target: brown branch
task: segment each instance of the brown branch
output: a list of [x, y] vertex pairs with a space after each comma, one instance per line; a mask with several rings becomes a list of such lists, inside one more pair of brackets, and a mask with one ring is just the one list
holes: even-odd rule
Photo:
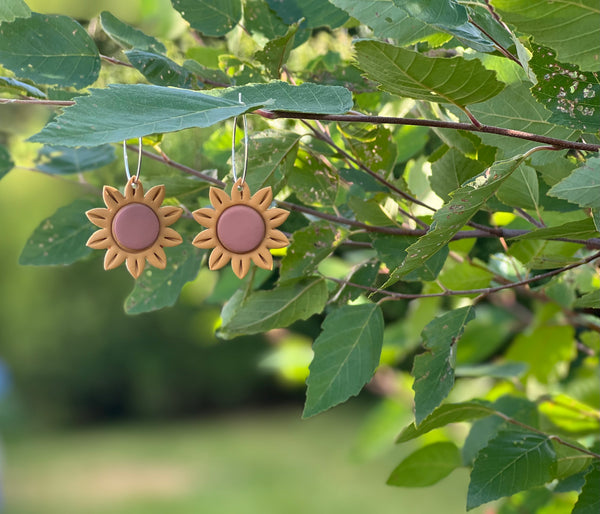
[[338, 115], [273, 111], [259, 109], [252, 112], [268, 119], [310, 119], [324, 121], [355, 122], [378, 124], [387, 124], [421, 126], [425, 126], [437, 128], [445, 128], [493, 134], [527, 140], [550, 145], [559, 149], [575, 149], [593, 152], [600, 152], [600, 145], [569, 141], [530, 133], [522, 131], [493, 126], [485, 125], [478, 127], [470, 123], [444, 121], [440, 120], [420, 119], [397, 117], [346, 114]]
[[103, 60], [112, 64], [133, 68], [134, 66], [130, 63], [125, 62], [115, 58], [104, 55], [101, 54], [100, 56], [102, 60]]
[[516, 57], [505, 48], [490, 34], [482, 27], [478, 24], [469, 16], [469, 22], [479, 30], [489, 39], [493, 42], [495, 46], [503, 55], [517, 64], [522, 68], [523, 66], [517, 57]]

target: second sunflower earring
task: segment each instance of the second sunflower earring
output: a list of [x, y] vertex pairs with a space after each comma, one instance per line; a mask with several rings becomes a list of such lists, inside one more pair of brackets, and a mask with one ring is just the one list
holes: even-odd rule
[[271, 187], [262, 188], [253, 195], [245, 181], [248, 161], [248, 142], [246, 118], [244, 115], [245, 160], [242, 177], [238, 179], [235, 166], [235, 135], [237, 119], [234, 119], [232, 143], [232, 169], [234, 181], [230, 196], [222, 190], [210, 187], [209, 197], [213, 208], [203, 208], [193, 212], [194, 219], [207, 229], [198, 234], [193, 242], [196, 247], [208, 249], [214, 248], [209, 258], [209, 269], [214, 270], [220, 269], [231, 261], [233, 271], [241, 279], [249, 272], [251, 262], [264, 269], [272, 269], [273, 261], [270, 249], [283, 248], [289, 244], [287, 237], [276, 228], [284, 222], [289, 215], [288, 211], [278, 208], [269, 208], [273, 198]]
[[135, 176], [130, 176], [125, 141], [123, 145], [125, 167], [128, 180], [124, 195], [110, 185], [103, 188], [103, 198], [107, 208], [97, 208], [87, 211], [86, 215], [91, 222], [100, 228], [87, 240], [87, 246], [96, 249], [105, 249], [104, 270], [116, 268], [125, 261], [129, 272], [136, 280], [144, 270], [146, 261], [155, 267], [163, 270], [166, 266], [166, 256], [163, 248], [176, 246], [182, 243], [182, 237], [169, 226], [179, 219], [183, 212], [181, 208], [170, 206], [161, 206], [165, 195], [165, 189], [163, 185], [153, 187], [145, 194], [139, 177], [142, 151], [142, 142], [140, 137], [139, 144], [137, 172]]

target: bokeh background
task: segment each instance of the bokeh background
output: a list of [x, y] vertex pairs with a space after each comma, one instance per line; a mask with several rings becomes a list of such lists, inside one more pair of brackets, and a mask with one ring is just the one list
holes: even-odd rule
[[[304, 392], [303, 381], [310, 355], [310, 341], [319, 333], [319, 318], [300, 325], [293, 336], [285, 332], [221, 342], [214, 337], [223, 291], [214, 291], [215, 277], [206, 270], [185, 288], [176, 307], [134, 317], [124, 315], [123, 301], [134, 285], [124, 268], [106, 274], [98, 254], [67, 268], [39, 268], [18, 266], [19, 253], [34, 228], [54, 211], [82, 193], [81, 184], [32, 171], [38, 147], [24, 140], [41, 128], [53, 111], [44, 107], [2, 105], [0, 109], [0, 143], [10, 145], [18, 166], [0, 181], [0, 299], [0, 433], [2, 437], [2, 498], [4, 512], [12, 514], [255, 513], [387, 513], [407, 511], [421, 513], [463, 513], [468, 471], [458, 471], [434, 487], [423, 490], [401, 490], [384, 485], [391, 469], [413, 448], [393, 446], [394, 435], [411, 420], [409, 392], [405, 404], [383, 404], [369, 392], [339, 408], [309, 420], [300, 420]], [[67, 14], [85, 23], [105, 10], [163, 40], [175, 38], [186, 27], [167, 0], [94, 0], [28, 0], [32, 11]], [[200, 169], [207, 164], [194, 148], [193, 139], [209, 136], [193, 129], [186, 140], [165, 138], [162, 146], [178, 159]], [[123, 175], [120, 159], [95, 173], [109, 181]], [[144, 173], [159, 175], [168, 171], [158, 163], [144, 162]]]

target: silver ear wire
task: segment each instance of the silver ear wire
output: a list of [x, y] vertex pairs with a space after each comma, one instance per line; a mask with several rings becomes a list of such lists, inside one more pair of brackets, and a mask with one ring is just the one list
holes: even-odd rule
[[[142, 154], [142, 139], [141, 136], [138, 140], [138, 160], [136, 173], [135, 178], [133, 182], [137, 182], [139, 178], [141, 168]], [[129, 168], [126, 140], [123, 140], [123, 156], [125, 168], [126, 176], [128, 181], [131, 180], [131, 176]]]
[[[248, 164], [248, 141], [247, 118], [245, 114], [241, 117], [243, 118], [244, 136], [244, 159], [242, 176], [241, 180], [243, 185], [244, 181], [245, 182]], [[237, 121], [238, 117], [235, 117], [233, 121], [232, 144], [232, 154], [231, 158], [232, 162], [232, 171], [234, 182], [238, 181], [235, 159], [235, 145], [236, 137]], [[241, 93], [239, 93], [239, 102], [242, 103]]]

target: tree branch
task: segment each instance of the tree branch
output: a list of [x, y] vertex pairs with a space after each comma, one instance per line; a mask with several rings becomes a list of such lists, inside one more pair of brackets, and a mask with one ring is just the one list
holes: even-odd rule
[[452, 122], [438, 120], [420, 119], [397, 117], [346, 114], [336, 115], [274, 111], [259, 109], [252, 112], [268, 119], [310, 119], [324, 121], [355, 122], [378, 124], [387, 124], [421, 126], [440, 128], [445, 128], [493, 134], [527, 140], [550, 145], [559, 149], [575, 149], [593, 152], [600, 152], [600, 145], [569, 141], [496, 126], [482, 125], [478, 127], [470, 123]]

